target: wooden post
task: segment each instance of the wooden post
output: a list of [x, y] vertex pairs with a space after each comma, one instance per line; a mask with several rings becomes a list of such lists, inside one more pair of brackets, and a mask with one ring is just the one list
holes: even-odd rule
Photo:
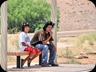
[[3, 69], [3, 70], [7, 71], [7, 1], [5, 1], [1, 6], [1, 66]]
[[[55, 23], [55, 25], [53, 31], [53, 35], [54, 41], [53, 42], [57, 49], [57, 0], [51, 0], [51, 21]], [[55, 61], [57, 64], [57, 55]]]

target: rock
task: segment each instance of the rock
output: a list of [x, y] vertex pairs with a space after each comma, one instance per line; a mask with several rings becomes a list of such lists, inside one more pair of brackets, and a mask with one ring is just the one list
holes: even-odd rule
[[77, 59], [81, 59], [84, 58], [80, 55], [73, 57]]
[[73, 58], [79, 59], [88, 58], [88, 56], [86, 55], [78, 55]]
[[[88, 0], [57, 0], [57, 6], [60, 10], [60, 20], [59, 27], [59, 31], [68, 31], [81, 30], [96, 29], [96, 9], [94, 4]], [[50, 3], [51, 3], [51, 0], [46, 0]]]
[[84, 52], [80, 52], [80, 55], [86, 55], [86, 53]]

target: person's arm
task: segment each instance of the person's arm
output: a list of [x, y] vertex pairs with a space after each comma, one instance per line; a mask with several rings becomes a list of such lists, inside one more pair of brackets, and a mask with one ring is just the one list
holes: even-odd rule
[[20, 34], [19, 39], [20, 43], [24, 46], [29, 46], [29, 45], [25, 43], [25, 37], [23, 32], [21, 33]]
[[50, 36], [45, 40], [41, 42], [44, 44], [47, 44], [47, 41], [48, 43], [51, 38], [53, 33], [54, 32], [50, 32]]
[[24, 42], [21, 42], [23, 46], [30, 46]]
[[49, 43], [49, 41], [52, 36], [48, 36], [50, 37], [48, 38], [44, 41], [42, 41], [43, 44], [47, 44], [48, 41]]
[[36, 48], [32, 45], [29, 45], [24, 42], [22, 42], [22, 45], [25, 46], [29, 46], [33, 48]]

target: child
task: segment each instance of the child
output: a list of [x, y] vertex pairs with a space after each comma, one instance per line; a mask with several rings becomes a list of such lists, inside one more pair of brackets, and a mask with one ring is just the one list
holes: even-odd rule
[[24, 64], [28, 59], [28, 63], [27, 64], [29, 68], [30, 66], [30, 64], [32, 60], [41, 54], [41, 51], [39, 49], [35, 48], [32, 46], [31, 46], [30, 42], [30, 38], [28, 34], [30, 27], [29, 29], [29, 24], [27, 23], [23, 23], [22, 26], [22, 31], [19, 36], [19, 45], [20, 49], [24, 51], [28, 51], [29, 53], [29, 54], [25, 59], [21, 59], [21, 68], [22, 68]]

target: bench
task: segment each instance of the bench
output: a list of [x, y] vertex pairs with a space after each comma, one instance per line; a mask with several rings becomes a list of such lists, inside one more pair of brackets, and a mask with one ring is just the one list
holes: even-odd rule
[[[27, 55], [29, 55], [29, 52], [25, 51], [17, 50], [19, 51], [8, 51], [7, 54], [9, 56], [16, 56], [16, 67], [18, 68], [22, 68], [20, 67], [21, 65], [20, 66], [21, 62], [20, 60], [21, 60], [20, 56]], [[41, 65], [42, 58], [42, 54], [40, 54], [39, 57], [39, 65]]]

